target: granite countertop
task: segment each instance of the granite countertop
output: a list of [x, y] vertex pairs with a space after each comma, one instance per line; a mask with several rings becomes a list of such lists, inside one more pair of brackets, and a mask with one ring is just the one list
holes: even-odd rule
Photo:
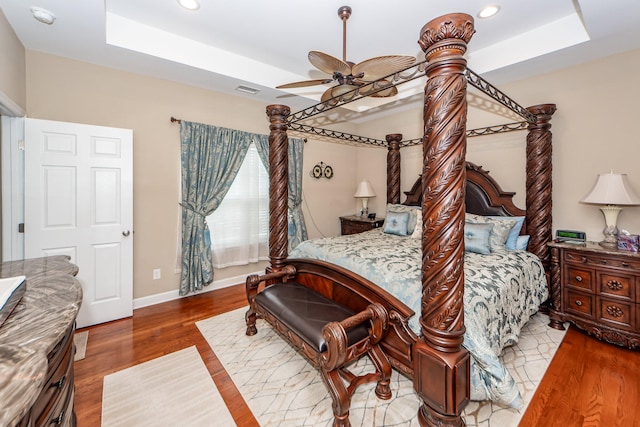
[[578, 249], [601, 254], [605, 254], [622, 256], [626, 256], [640, 258], [640, 253], [636, 252], [609, 247], [605, 247], [601, 246], [598, 242], [588, 241], [581, 243], [574, 243], [558, 242], [554, 241], [548, 243], [548, 246], [553, 247], [568, 249]]
[[49, 353], [64, 336], [70, 326], [75, 320], [82, 301], [82, 287], [74, 276], [78, 271], [77, 267], [70, 263], [68, 256], [55, 256], [43, 258], [0, 263], [0, 278], [25, 275], [27, 286], [24, 295], [11, 314], [0, 328], [0, 401], [3, 405], [0, 409], [0, 426], [13, 426], [22, 419], [38, 396], [48, 369], [47, 358]]

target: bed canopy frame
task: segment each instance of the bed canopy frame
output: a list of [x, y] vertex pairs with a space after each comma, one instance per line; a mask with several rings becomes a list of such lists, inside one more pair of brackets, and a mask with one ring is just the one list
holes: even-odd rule
[[[454, 426], [465, 425], [460, 415], [469, 398], [469, 354], [462, 345], [465, 329], [463, 321], [463, 276], [466, 170], [466, 138], [476, 136], [527, 129], [526, 148], [526, 230], [530, 236], [529, 251], [539, 256], [548, 272], [550, 263], [550, 253], [546, 244], [551, 240], [551, 117], [555, 111], [555, 104], [543, 104], [524, 108], [467, 68], [463, 55], [474, 32], [473, 18], [465, 14], [450, 14], [432, 20], [421, 29], [418, 42], [427, 57], [425, 61], [386, 78], [397, 85], [427, 75], [424, 102], [424, 137], [403, 142], [401, 134], [388, 134], [385, 141], [304, 125], [300, 121], [385, 89], [376, 82], [291, 115], [287, 105], [269, 105], [266, 110], [270, 121], [270, 271], [281, 271], [287, 263], [288, 130], [319, 135], [358, 144], [388, 147], [387, 162], [387, 203], [400, 203], [400, 147], [423, 144], [423, 164], [421, 184], [423, 226], [422, 241], [422, 311], [420, 315], [421, 335], [413, 346], [414, 371], [413, 376], [414, 387], [422, 402], [417, 416], [421, 425]], [[472, 85], [525, 120], [521, 122], [466, 131], [467, 103], [467, 83]]]

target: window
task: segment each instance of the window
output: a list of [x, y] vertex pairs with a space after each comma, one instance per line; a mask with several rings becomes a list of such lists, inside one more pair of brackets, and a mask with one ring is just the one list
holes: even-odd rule
[[249, 149], [241, 167], [229, 191], [220, 205], [213, 213], [206, 218], [210, 230], [213, 267], [222, 268], [234, 265], [242, 265], [261, 260], [268, 260], [269, 216], [269, 176], [259, 157], [256, 147], [252, 144]]

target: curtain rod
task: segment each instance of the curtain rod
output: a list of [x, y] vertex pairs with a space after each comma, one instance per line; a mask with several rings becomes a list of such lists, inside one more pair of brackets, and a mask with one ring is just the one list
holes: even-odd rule
[[[170, 120], [172, 123], [176, 123], [176, 122], [180, 124], [181, 123], [181, 119], [176, 118], [172, 116], [171, 118], [170, 116]], [[307, 138], [303, 138], [303, 142], [305, 143], [307, 142]]]

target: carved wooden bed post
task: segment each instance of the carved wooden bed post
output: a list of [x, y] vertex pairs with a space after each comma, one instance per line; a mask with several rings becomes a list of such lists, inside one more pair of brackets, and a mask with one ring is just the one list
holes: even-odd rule
[[417, 363], [422, 367], [414, 378], [414, 387], [423, 401], [418, 413], [419, 423], [424, 426], [464, 426], [461, 414], [470, 397], [470, 360], [468, 352], [462, 345], [465, 330], [463, 305], [464, 281], [463, 263], [464, 259], [465, 188], [466, 122], [467, 111], [466, 92], [467, 82], [463, 74], [466, 67], [466, 60], [463, 55], [474, 31], [473, 17], [465, 14], [450, 14], [430, 21], [422, 28], [419, 43], [429, 63], [426, 69], [428, 78], [425, 90], [422, 191], [423, 198], [422, 283], [423, 288], [421, 323], [422, 339], [416, 343], [414, 354]]
[[546, 271], [550, 271], [550, 252], [547, 244], [552, 238], [552, 139], [550, 119], [556, 110], [555, 104], [542, 104], [526, 108], [527, 110], [536, 116], [536, 123], [529, 125], [527, 139], [526, 192], [527, 232], [531, 235], [528, 250], [540, 258]]
[[385, 136], [388, 143], [387, 166], [387, 203], [400, 204], [401, 176], [401, 166], [400, 145], [403, 135], [401, 134], [390, 134]]
[[277, 272], [283, 268], [288, 254], [288, 142], [286, 118], [290, 113], [290, 107], [283, 105], [269, 105], [266, 110], [270, 123], [269, 147], [270, 181], [270, 203], [269, 207], [270, 219], [269, 251], [271, 270]]

